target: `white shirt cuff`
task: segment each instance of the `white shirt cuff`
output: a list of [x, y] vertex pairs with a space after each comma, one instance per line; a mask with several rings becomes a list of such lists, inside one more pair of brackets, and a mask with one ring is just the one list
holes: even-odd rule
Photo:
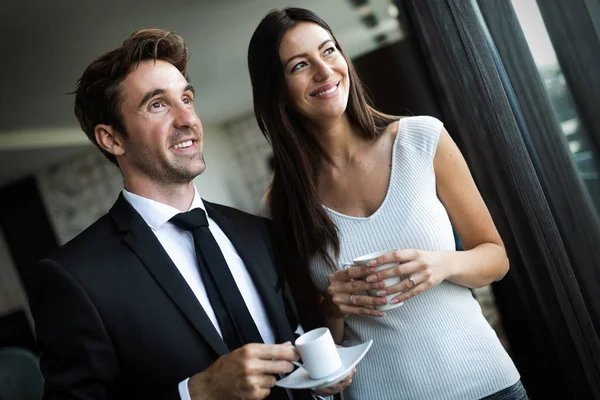
[[181, 400], [191, 400], [187, 383], [188, 385], [189, 378], [188, 378], [183, 381], [179, 383], [178, 387]]

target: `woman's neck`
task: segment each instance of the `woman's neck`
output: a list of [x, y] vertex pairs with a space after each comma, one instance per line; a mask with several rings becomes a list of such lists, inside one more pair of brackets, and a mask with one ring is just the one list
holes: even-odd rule
[[359, 128], [351, 124], [349, 119], [345, 113], [343, 117], [328, 124], [323, 124], [317, 127], [318, 131], [317, 136], [326, 155], [325, 163], [335, 168], [344, 166], [350, 163], [361, 151], [370, 140], [361, 133]]

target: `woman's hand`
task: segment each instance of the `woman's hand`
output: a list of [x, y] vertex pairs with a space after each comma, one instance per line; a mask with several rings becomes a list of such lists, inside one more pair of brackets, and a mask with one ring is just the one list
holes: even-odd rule
[[438, 285], [450, 276], [449, 267], [451, 263], [449, 259], [444, 256], [445, 252], [427, 251], [412, 249], [398, 250], [389, 252], [371, 261], [367, 265], [370, 267], [376, 267], [384, 264], [393, 263], [397, 263], [397, 265], [391, 267], [372, 274], [366, 277], [366, 281], [370, 283], [381, 283], [385, 279], [400, 276], [406, 276], [406, 278], [396, 284], [381, 290], [376, 294], [382, 296], [402, 292], [399, 296], [394, 297], [391, 301], [393, 305], [407, 300], [429, 289]]
[[315, 390], [314, 393], [320, 396], [330, 396], [341, 392], [347, 388], [352, 382], [352, 377], [356, 374], [357, 370], [355, 367], [344, 379], [332, 386], [321, 389]]
[[385, 297], [370, 296], [363, 293], [368, 290], [379, 290], [385, 288], [385, 283], [380, 281], [374, 282], [367, 282], [363, 279], [369, 275], [373, 274], [376, 270], [373, 268], [365, 266], [356, 266], [337, 271], [328, 276], [329, 282], [327, 293], [322, 309], [327, 318], [344, 318], [351, 314], [358, 314], [379, 317], [384, 316], [383, 312], [371, 308], [368, 306], [383, 305], [388, 302]]

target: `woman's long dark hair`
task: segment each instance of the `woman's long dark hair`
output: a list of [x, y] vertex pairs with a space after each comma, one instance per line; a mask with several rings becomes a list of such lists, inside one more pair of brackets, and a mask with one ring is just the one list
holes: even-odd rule
[[346, 111], [351, 124], [367, 137], [378, 138], [388, 125], [396, 119], [375, 110], [368, 103], [364, 88], [350, 60], [335, 37], [327, 23], [311, 11], [299, 8], [274, 9], [267, 14], [255, 30], [250, 42], [248, 52], [248, 64], [252, 85], [255, 116], [260, 129], [273, 148], [274, 158], [274, 175], [268, 199], [272, 217], [277, 247], [286, 255], [286, 266], [290, 268], [299, 266], [306, 269], [311, 257], [318, 254], [334, 269], [334, 262], [327, 251], [332, 249], [335, 257], [339, 257], [340, 245], [337, 229], [324, 208], [317, 189], [317, 179], [320, 166], [326, 155], [316, 136], [305, 119], [296, 112], [290, 105], [283, 67], [280, 60], [279, 47], [286, 32], [297, 24], [303, 22], [315, 23], [330, 33], [338, 50], [347, 62], [350, 82], [350, 92]]

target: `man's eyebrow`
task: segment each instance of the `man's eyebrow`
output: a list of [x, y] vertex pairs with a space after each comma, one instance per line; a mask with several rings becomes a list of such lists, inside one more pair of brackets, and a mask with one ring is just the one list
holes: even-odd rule
[[138, 108], [141, 108], [148, 100], [157, 95], [166, 93], [166, 90], [164, 89], [155, 89], [146, 93], [146, 94], [142, 99], [139, 104]]
[[[306, 57], [309, 56], [305, 53], [301, 53], [293, 56], [287, 59], [284, 63], [284, 67], [291, 61], [296, 58]], [[329, 42], [333, 42], [333, 40], [331, 39], [327, 39], [318, 46], [318, 50], [321, 50], [324, 45]]]
[[[166, 93], [166, 89], [155, 89], [151, 91], [150, 91], [144, 96], [140, 102], [138, 107], [141, 108], [148, 100], [157, 95]], [[184, 89], [184, 93], [186, 91], [191, 91], [195, 96], [195, 91], [192, 85], [188, 84]]]
[[184, 92], [187, 91], [191, 91], [195, 96], [195, 90], [191, 84], [189, 84], [185, 87]]

